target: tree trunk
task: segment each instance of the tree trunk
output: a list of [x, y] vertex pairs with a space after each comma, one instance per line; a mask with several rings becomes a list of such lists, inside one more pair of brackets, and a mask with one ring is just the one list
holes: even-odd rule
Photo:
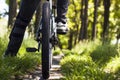
[[110, 10], [109, 12], [110, 6], [110, 0], [103, 0], [104, 8], [104, 18], [103, 31], [103, 35], [102, 33], [103, 40], [106, 40], [108, 38], [108, 34], [109, 24], [109, 18]]
[[120, 34], [120, 33], [116, 35], [118, 36], [116, 38], [117, 40], [116, 44], [119, 44]]
[[[79, 41], [85, 39], [87, 39], [87, 33], [88, 19], [88, 0], [82, 0], [81, 5], [82, 3], [81, 8], [81, 27], [79, 37]], [[85, 6], [85, 7], [84, 8], [84, 6]]]
[[71, 29], [70, 32], [68, 43], [68, 49], [71, 50], [72, 48], [73, 36], [73, 31]]
[[85, 4], [84, 15], [85, 13], [84, 18], [84, 24], [83, 22], [84, 27], [84, 31], [83, 38], [86, 39], [87, 39], [87, 32], [88, 20], [88, 0], [85, 0]]
[[9, 13], [8, 24], [8, 28], [12, 27], [14, 23], [15, 18], [17, 13], [17, 0], [9, 0]]
[[79, 30], [78, 20], [76, 19], [77, 15], [77, 13], [78, 13], [76, 8], [77, 6], [76, 7], [75, 2], [76, 1], [72, 0], [72, 3], [74, 7], [75, 17], [73, 18], [73, 22], [75, 22], [75, 24], [74, 29], [75, 27], [74, 36], [75, 34], [74, 39], [74, 45], [76, 45], [78, 38], [78, 28]]
[[81, 12], [80, 16], [81, 22], [81, 27], [79, 33], [79, 41], [82, 40], [83, 40], [83, 33], [84, 35], [83, 29], [84, 25], [83, 27], [84, 18], [83, 20], [84, 16], [84, 9], [83, 8], [84, 4], [84, 0], [82, 0], [81, 3]]
[[94, 0], [94, 20], [92, 30], [92, 39], [93, 41], [96, 37], [96, 28], [97, 18], [97, 14], [98, 4], [99, 0]]
[[116, 38], [117, 40], [116, 44], [118, 45], [119, 44], [120, 34], [120, 27], [118, 29], [117, 27], [117, 32], [116, 32], [117, 34]]

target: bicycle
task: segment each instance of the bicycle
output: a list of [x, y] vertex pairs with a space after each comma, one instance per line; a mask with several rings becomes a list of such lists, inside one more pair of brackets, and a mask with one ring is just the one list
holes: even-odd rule
[[52, 65], [52, 49], [58, 42], [57, 33], [57, 29], [55, 21], [56, 8], [55, 4], [53, 7], [52, 2], [52, 0], [45, 0], [47, 1], [43, 3], [42, 12], [42, 16], [39, 27], [38, 27], [36, 35], [36, 41], [38, 42], [38, 46], [37, 50], [36, 48], [26, 48], [27, 52], [33, 52], [38, 51], [39, 53], [40, 48], [40, 44], [42, 44], [42, 50], [41, 48], [42, 56], [42, 76], [44, 79], [48, 79], [50, 75], [50, 69]]

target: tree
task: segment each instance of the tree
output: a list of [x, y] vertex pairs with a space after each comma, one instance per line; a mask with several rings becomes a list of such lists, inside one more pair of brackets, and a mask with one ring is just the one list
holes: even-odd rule
[[103, 0], [104, 10], [104, 20], [103, 27], [103, 31], [102, 38], [103, 36], [103, 41], [108, 38], [109, 25], [109, 18], [110, 10], [109, 12], [110, 6], [110, 0]]
[[71, 50], [73, 46], [72, 44], [73, 40], [73, 31], [71, 29], [70, 32], [68, 43], [68, 49]]
[[88, 0], [85, 0], [85, 4], [84, 15], [84, 24], [83, 22], [84, 27], [84, 31], [83, 38], [86, 39], [87, 39], [87, 33], [88, 21]]
[[79, 40], [87, 39], [87, 33], [88, 19], [88, 0], [82, 0], [81, 5], [82, 5], [81, 8], [81, 27], [79, 36]]
[[98, 12], [97, 14], [98, 4], [99, 0], [94, 0], [94, 19], [92, 29], [92, 39], [93, 41], [96, 37], [96, 26], [97, 20], [97, 16]]
[[83, 14], [84, 10], [83, 8], [84, 6], [84, 0], [82, 0], [81, 3], [81, 11], [79, 12], [81, 12], [80, 16], [81, 22], [81, 26], [79, 36], [79, 41], [82, 40], [83, 40], [83, 33], [84, 35], [83, 28], [84, 30], [83, 26], [84, 28], [83, 24], [84, 18], [83, 20], [84, 16], [84, 12]]
[[[89, 0], [89, 3], [88, 0], [70, 0], [71, 2], [69, 6], [68, 15], [69, 25], [70, 29], [69, 38], [70, 42], [72, 42], [72, 44], [73, 48], [76, 42], [77, 45], [76, 39], [78, 39], [78, 43], [81, 40], [88, 39], [92, 38], [92, 40], [96, 38], [106, 40], [106, 39], [110, 41], [111, 40], [115, 39], [117, 37], [115, 36], [119, 37], [119, 33], [118, 36], [117, 36], [116, 30], [117, 32], [117, 28], [119, 28], [120, 24], [120, 19], [119, 21], [120, 16], [120, 12], [119, 11], [120, 7], [119, 5], [120, 1], [118, 0], [96, 0], [92, 1], [94, 0]], [[78, 8], [79, 5], [79, 10]], [[72, 33], [72, 38], [71, 36]], [[88, 8], [89, 6], [89, 10]], [[78, 33], [77, 31], [78, 29]], [[79, 19], [78, 18], [79, 16]], [[79, 21], [79, 24], [78, 22]], [[70, 40], [71, 39], [73, 40]]]
[[77, 18], [78, 16], [76, 15], [80, 12], [77, 11], [77, 7], [74, 0], [72, 0], [72, 3], [74, 7], [75, 16], [74, 17], [72, 20], [73, 20], [74, 23], [75, 21], [74, 29], [75, 27], [75, 31], [71, 31], [73, 35], [73, 32], [75, 36], [74, 37], [74, 45], [76, 45], [78, 38], [79, 25], [79, 20]]
[[79, 19], [80, 15], [80, 4], [79, 6], [80, 0], [70, 0], [70, 2], [67, 16], [68, 18], [69, 34], [68, 37], [69, 37], [68, 41], [69, 39], [68, 44], [68, 48], [70, 49], [75, 45], [77, 44], [78, 40], [79, 31], [80, 25], [80, 17]]

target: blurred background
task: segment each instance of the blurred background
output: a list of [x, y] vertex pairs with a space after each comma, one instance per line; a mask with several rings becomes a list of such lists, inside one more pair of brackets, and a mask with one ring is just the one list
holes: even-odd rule
[[[53, 52], [54, 55], [64, 54], [64, 58], [61, 61], [60, 66], [61, 64], [61, 70], [62, 74], [66, 77], [62, 80], [119, 80], [120, 78], [120, 1], [118, 0], [70, 0], [69, 7], [67, 14], [67, 21], [69, 29], [69, 32], [65, 35], [58, 35], [59, 39], [59, 44]], [[14, 59], [7, 60], [3, 60], [0, 57], [0, 78], [2, 80], [9, 80], [12, 75], [20, 75], [30, 68], [40, 64], [41, 62], [40, 56], [41, 54], [37, 52], [38, 53], [32, 54], [28, 54], [25, 50], [26, 47], [35, 46], [38, 44], [34, 41], [35, 37], [36, 30], [39, 24], [39, 21], [41, 17], [41, 9], [42, 3], [46, 0], [41, 0], [40, 4], [37, 9], [30, 23], [27, 28], [22, 46], [19, 51], [18, 57]], [[0, 0], [0, 56], [1, 57], [5, 50], [8, 42], [9, 40], [9, 35], [13, 27], [15, 19], [20, 7], [20, 1], [22, 0]], [[32, 64], [34, 61], [34, 65]]]
[[[64, 36], [58, 36], [63, 39], [60, 41], [63, 46], [60, 46], [66, 48], [71, 49], [78, 43], [81, 41], [86, 40], [93, 40], [98, 39], [106, 42], [106, 41], [110, 43], [114, 43], [114, 44], [119, 42], [120, 32], [120, 12], [119, 14], [120, 6], [120, 2], [117, 0], [80, 0], [70, 0], [69, 8], [68, 11], [67, 15], [68, 21], [68, 25], [70, 29], [68, 34]], [[6, 29], [10, 32], [13, 26], [15, 19], [16, 16], [19, 10], [20, 2], [20, 0], [0, 0], [0, 24], [2, 24], [0, 27], [0, 29], [4, 28], [6, 28], [0, 31], [2, 31], [6, 30]], [[46, 0], [41, 0], [41, 2], [36, 11], [33, 17], [31, 22], [28, 27], [25, 37], [34, 37], [34, 32], [35, 34], [38, 24], [39, 26], [39, 22], [41, 15], [41, 4]], [[5, 33], [3, 32], [1, 33], [0, 36], [3, 34]]]

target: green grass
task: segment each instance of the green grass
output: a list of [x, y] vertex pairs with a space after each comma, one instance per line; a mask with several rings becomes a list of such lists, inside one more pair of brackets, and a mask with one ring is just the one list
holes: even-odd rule
[[110, 61], [112, 57], [113, 58], [117, 56], [119, 56], [119, 54], [117, 50], [117, 47], [115, 45], [105, 44], [104, 45], [100, 45], [96, 47], [96, 49], [90, 54], [92, 55], [90, 55], [95, 62], [98, 62], [99, 65], [102, 65], [103, 63], [103, 65], [107, 63], [108, 61], [109, 63], [109, 59]]
[[[61, 61], [61, 66], [62, 74], [66, 77], [62, 79], [64, 80], [116, 80], [120, 78], [120, 64], [120, 58], [119, 54], [120, 54], [119, 50], [115, 45], [105, 44], [107, 45], [102, 45], [101, 42], [97, 41], [93, 42], [81, 42], [77, 45], [71, 50], [69, 50], [63, 49], [62, 51], [58, 48], [54, 51], [54, 55], [57, 55], [64, 52], [65, 56]], [[17, 56], [18, 57], [10, 57], [3, 59], [2, 56], [4, 52], [8, 42], [6, 38], [0, 38], [0, 76], [0, 80], [7, 80], [11, 79], [11, 76], [18, 75], [23, 75], [27, 72], [31, 70], [34, 70], [35, 67], [41, 63], [41, 59], [40, 58], [41, 54], [39, 53], [27, 53], [25, 49], [27, 48], [25, 47], [37, 47], [37, 45], [35, 41], [31, 39], [25, 39], [21, 47]]]
[[72, 52], [76, 53], [77, 54], [84, 55], [82, 54], [87, 55], [89, 56], [91, 53], [92, 52], [96, 49], [97, 46], [101, 44], [102, 43], [98, 40], [94, 41], [96, 42], [90, 41], [86, 41], [78, 43], [72, 50]]
[[[116, 47], [116, 45], [106, 44], [105, 43], [103, 46], [101, 41], [94, 41], [96, 42], [88, 41], [83, 41], [85, 42], [81, 42], [75, 46], [72, 50], [68, 50], [64, 49], [62, 51], [58, 48], [54, 51], [54, 55], [57, 55], [61, 53], [64, 53], [65, 56], [64, 57], [61, 61], [61, 71], [64, 77], [63, 80], [119, 80], [120, 78], [120, 46]], [[25, 39], [18, 53], [17, 57], [8, 57], [4, 59], [3, 58], [2, 56], [7, 46], [8, 41], [8, 37], [4, 35], [6, 35], [7, 34], [1, 35], [1, 34], [6, 33], [4, 26], [6, 26], [4, 22], [6, 21], [2, 20], [2, 23], [0, 20], [2, 26], [0, 29], [1, 32], [0, 37], [0, 80], [10, 80], [11, 78], [11, 76], [22, 75], [26, 74], [29, 71], [34, 70], [35, 67], [41, 63], [41, 59], [40, 58], [41, 54], [39, 53], [27, 53], [25, 49], [27, 48], [25, 47], [37, 47], [37, 46], [36, 42], [32, 39]], [[66, 45], [68, 41], [65, 37], [64, 40], [61, 40], [61, 43], [64, 44], [63, 47], [64, 48], [68, 47]], [[61, 39], [63, 39], [62, 35], [61, 37], [60, 35]]]
[[6, 47], [8, 40], [7, 42], [6, 38], [4, 39], [0, 37], [0, 56], [2, 56], [2, 54], [3, 54]]
[[[120, 75], [120, 58], [119, 54], [120, 54], [118, 47], [117, 47], [114, 45], [108, 44], [102, 45], [100, 41], [97, 41], [93, 42], [81, 42], [77, 45], [70, 51], [66, 51], [69, 52], [69, 55], [66, 55], [61, 61], [61, 67], [62, 73], [65, 77], [64, 80], [118, 80]], [[76, 54], [70, 53], [74, 51], [74, 52]]]
[[65, 80], [106, 80], [110, 79], [113, 80], [110, 78], [114, 77], [110, 74], [107, 74], [93, 62], [91, 58], [87, 56], [82, 56], [74, 55], [70, 55], [72, 56], [68, 56], [61, 61], [61, 66], [63, 67], [61, 67], [63, 75], [65, 76]]
[[41, 54], [39, 53], [27, 53], [25, 49], [27, 49], [25, 48], [33, 45], [34, 47], [35, 42], [31, 39], [24, 40], [24, 41], [21, 48], [20, 49], [18, 54], [17, 57], [11, 57], [3, 58], [2, 56], [4, 52], [6, 47], [7, 47], [7, 42], [9, 41], [4, 41], [7, 39], [0, 38], [0, 48], [1, 46], [0, 51], [0, 80], [7, 80], [11, 79], [11, 76], [22, 75], [26, 73], [27, 71], [34, 70], [35, 67], [39, 65], [40, 65], [41, 61], [41, 56], [40, 58]]

